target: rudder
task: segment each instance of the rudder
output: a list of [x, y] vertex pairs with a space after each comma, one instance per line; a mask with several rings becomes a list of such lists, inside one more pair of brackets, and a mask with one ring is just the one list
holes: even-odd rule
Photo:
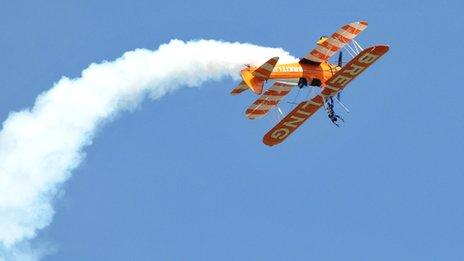
[[279, 57], [274, 57], [270, 59], [265, 63], [256, 69], [252, 71], [248, 69], [243, 70], [241, 71], [241, 75], [243, 80], [246, 84], [253, 92], [257, 94], [261, 94], [263, 91], [263, 85], [265, 81], [269, 78], [276, 64], [279, 59]]

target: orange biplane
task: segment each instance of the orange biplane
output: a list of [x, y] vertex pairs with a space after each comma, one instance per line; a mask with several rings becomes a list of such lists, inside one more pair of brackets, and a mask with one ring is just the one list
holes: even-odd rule
[[[367, 22], [361, 21], [345, 25], [329, 37], [321, 37], [315, 48], [297, 62], [288, 64], [277, 64], [279, 57], [272, 58], [259, 67], [247, 66], [241, 72], [242, 82], [230, 92], [233, 96], [249, 89], [260, 96], [246, 111], [246, 116], [250, 119], [260, 118], [268, 113], [272, 108], [277, 107], [278, 111], [282, 114], [278, 104], [296, 85], [300, 88], [307, 87], [320, 87], [320, 93], [309, 100], [302, 101], [263, 137], [263, 142], [267, 145], [271, 146], [279, 144], [300, 126], [321, 107], [325, 107], [332, 122], [338, 126], [337, 121], [344, 119], [334, 113], [334, 100], [338, 101], [342, 107], [347, 108], [339, 100], [339, 95], [346, 85], [350, 82], [389, 50], [389, 45], [376, 45], [364, 49], [353, 39], [367, 27]], [[354, 58], [343, 66], [341, 50], [343, 48]], [[338, 64], [331, 64], [327, 60], [339, 51]], [[276, 81], [263, 93], [264, 83], [269, 80]]]

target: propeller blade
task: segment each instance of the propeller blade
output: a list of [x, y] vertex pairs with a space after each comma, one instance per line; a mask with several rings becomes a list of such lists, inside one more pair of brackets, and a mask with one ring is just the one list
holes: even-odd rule
[[[341, 67], [343, 66], [343, 58], [342, 51], [339, 52], [338, 61], [338, 66]], [[337, 100], [340, 101], [341, 99], [341, 92], [338, 92], [337, 95]]]
[[339, 52], [338, 61], [338, 66], [342, 67], [343, 59], [342, 55], [342, 51]]

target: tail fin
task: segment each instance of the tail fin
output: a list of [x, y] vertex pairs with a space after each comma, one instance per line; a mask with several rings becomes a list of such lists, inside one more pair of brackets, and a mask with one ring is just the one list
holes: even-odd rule
[[246, 69], [241, 71], [241, 75], [243, 80], [246, 84], [253, 92], [257, 94], [261, 94], [263, 90], [263, 85], [265, 81], [269, 78], [279, 58], [280, 57], [273, 57], [265, 63], [256, 69], [252, 71]]
[[256, 77], [260, 77], [261, 78], [268, 79], [274, 68], [276, 64], [279, 59], [279, 57], [273, 57], [265, 63], [251, 73]]

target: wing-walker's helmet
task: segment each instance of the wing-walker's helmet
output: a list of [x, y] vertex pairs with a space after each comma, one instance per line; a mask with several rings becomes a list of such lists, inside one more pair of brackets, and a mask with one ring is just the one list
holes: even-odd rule
[[321, 36], [317, 42], [318, 45], [319, 43], [319, 45], [325, 42], [328, 38], [327, 36]]

